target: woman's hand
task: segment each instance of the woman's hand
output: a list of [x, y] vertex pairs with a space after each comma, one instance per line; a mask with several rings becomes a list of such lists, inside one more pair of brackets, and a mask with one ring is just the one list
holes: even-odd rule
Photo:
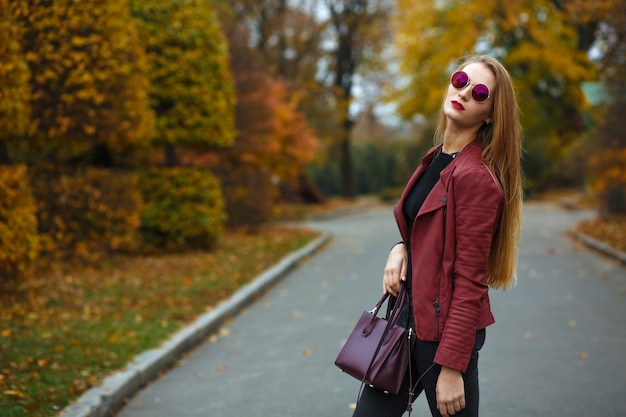
[[464, 382], [461, 372], [457, 370], [443, 366], [442, 366], [436, 387], [436, 393], [437, 407], [442, 416], [443, 417], [447, 417], [452, 416], [461, 411], [466, 405], [465, 399]]
[[394, 296], [397, 296], [401, 287], [400, 281], [406, 281], [408, 254], [406, 246], [404, 243], [398, 243], [391, 250], [384, 270], [383, 283], [383, 293], [388, 293]]

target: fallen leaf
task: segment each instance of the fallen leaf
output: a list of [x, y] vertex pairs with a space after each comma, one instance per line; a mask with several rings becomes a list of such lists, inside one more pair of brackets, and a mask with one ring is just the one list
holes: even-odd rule
[[292, 315], [295, 318], [299, 318], [301, 317], [301, 313], [298, 311], [294, 311], [293, 310]]
[[572, 320], [570, 320], [568, 324], [569, 324], [569, 327], [576, 327], [577, 324], [576, 321]]
[[353, 409], [352, 410], [356, 409], [356, 403], [350, 403], [349, 405], [349, 409]]
[[14, 397], [19, 398], [25, 398], [26, 396], [25, 394], [20, 391], [16, 390], [7, 390], [3, 392], [5, 395]]
[[526, 339], [531, 339], [532, 337], [532, 333], [530, 332], [526, 332], [523, 334], [523, 338]]
[[309, 356], [311, 353], [312, 352], [308, 349], [302, 349], [301, 353], [302, 353], [303, 356]]
[[229, 367], [225, 364], [220, 364], [217, 369], [220, 372], [225, 372], [228, 368]]
[[27, 410], [33, 412], [31, 411], [36, 411], [40, 410], [41, 406], [38, 404], [32, 404], [25, 407], [26, 409]]
[[578, 354], [578, 358], [581, 359], [586, 359], [588, 358], [588, 354], [584, 353], [585, 352], [581, 352]]

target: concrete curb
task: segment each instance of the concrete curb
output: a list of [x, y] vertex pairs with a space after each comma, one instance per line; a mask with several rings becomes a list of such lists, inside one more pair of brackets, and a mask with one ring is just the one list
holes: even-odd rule
[[280, 280], [300, 261], [314, 252], [330, 239], [331, 234], [326, 233], [304, 247], [286, 256], [276, 264], [265, 271], [226, 300], [221, 302], [211, 311], [203, 314], [190, 324], [176, 333], [159, 347], [142, 353], [123, 369], [106, 378], [101, 385], [85, 392], [78, 400], [61, 411], [60, 417], [104, 417], [109, 416], [123, 405], [124, 401], [133, 395], [151, 380], [156, 379], [159, 373], [169, 368], [186, 352], [190, 350], [219, 328], [225, 320], [239, 312], [270, 286]]
[[[590, 248], [609, 256], [626, 264], [626, 254], [608, 245], [582, 233], [578, 232], [571, 227], [568, 231], [573, 238], [581, 242]], [[560, 199], [555, 202], [566, 210], [577, 210], [578, 208], [575, 202], [570, 201], [566, 199]]]
[[622, 252], [617, 250], [612, 247], [601, 242], [584, 234], [571, 230], [568, 232], [570, 232], [574, 238], [580, 241], [589, 247], [614, 258], [626, 264], [626, 254]]

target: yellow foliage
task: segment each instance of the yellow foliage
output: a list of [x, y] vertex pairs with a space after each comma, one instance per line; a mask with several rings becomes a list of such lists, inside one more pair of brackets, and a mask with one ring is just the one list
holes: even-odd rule
[[8, 0], [0, 0], [0, 40], [0, 140], [12, 140], [24, 134], [28, 125], [29, 109], [29, 97], [30, 93], [28, 84], [30, 73], [19, 43], [21, 32], [15, 21], [4, 11], [8, 9]]
[[109, 251], [131, 251], [137, 249], [141, 243], [139, 233], [141, 211], [143, 207], [141, 195], [137, 188], [137, 178], [133, 175], [109, 170], [93, 168], [71, 172], [61, 172], [47, 168], [39, 168], [33, 173], [33, 189], [37, 199], [40, 228], [48, 240], [49, 249], [69, 250], [79, 257], [90, 261], [93, 249]]
[[31, 88], [32, 119], [30, 133], [33, 147], [28, 151], [43, 150], [60, 159], [79, 154], [99, 143], [114, 149], [122, 149], [134, 144], [145, 143], [153, 137], [154, 115], [149, 106], [147, 92], [149, 85], [146, 75], [148, 67], [135, 23], [124, 0], [101, 0], [95, 3], [75, 0], [43, 1], [9, 0], [12, 16], [24, 29], [21, 45], [32, 75]]
[[557, 8], [553, 0], [501, 0], [488, 2], [477, 0], [423, 1], [399, 0], [394, 21], [397, 32], [395, 43], [401, 64], [400, 70], [408, 83], [391, 95], [400, 101], [399, 111], [407, 118], [420, 114], [430, 117], [438, 113], [449, 76], [458, 63], [457, 59], [469, 54], [488, 53], [500, 59], [512, 74], [520, 98], [524, 127], [529, 141], [553, 138], [555, 143], [544, 147], [553, 153], [563, 148], [579, 131], [577, 113], [587, 104], [579, 87], [581, 82], [593, 79], [595, 74], [586, 52], [577, 49], [577, 34], [570, 15]]
[[138, 184], [146, 205], [141, 214], [141, 229], [146, 249], [165, 249], [169, 251], [180, 251], [192, 248], [212, 249], [221, 235], [226, 217], [222, 192], [219, 181], [208, 170], [196, 168], [186, 168], [155, 169], [142, 173]]
[[39, 242], [37, 232], [37, 220], [35, 214], [36, 208], [28, 181], [27, 168], [23, 165], [15, 165], [13, 166], [0, 166], [0, 281], [7, 279], [26, 278], [30, 274], [32, 265], [37, 258], [39, 249]]
[[130, 5], [140, 29], [139, 34], [146, 49], [149, 62], [149, 76], [151, 83], [150, 98], [157, 116], [158, 142], [204, 149], [216, 146], [229, 146], [235, 138], [234, 119], [234, 88], [230, 72], [228, 48], [210, 4], [204, 0], [131, 0]]

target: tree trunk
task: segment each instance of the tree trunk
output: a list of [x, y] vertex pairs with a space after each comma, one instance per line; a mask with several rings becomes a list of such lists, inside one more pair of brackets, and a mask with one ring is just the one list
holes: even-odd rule
[[174, 145], [170, 143], [166, 143], [164, 148], [165, 164], [166, 167], [173, 167], [177, 166], [179, 161], [178, 160], [176, 153], [175, 147]]
[[5, 140], [0, 140], [0, 165], [10, 165], [11, 161], [9, 155], [8, 148]]
[[355, 196], [352, 161], [351, 154], [350, 129], [352, 122], [347, 121], [344, 125], [344, 128], [341, 135], [339, 150], [340, 154], [339, 159], [341, 179], [341, 188], [343, 197], [354, 198]]

